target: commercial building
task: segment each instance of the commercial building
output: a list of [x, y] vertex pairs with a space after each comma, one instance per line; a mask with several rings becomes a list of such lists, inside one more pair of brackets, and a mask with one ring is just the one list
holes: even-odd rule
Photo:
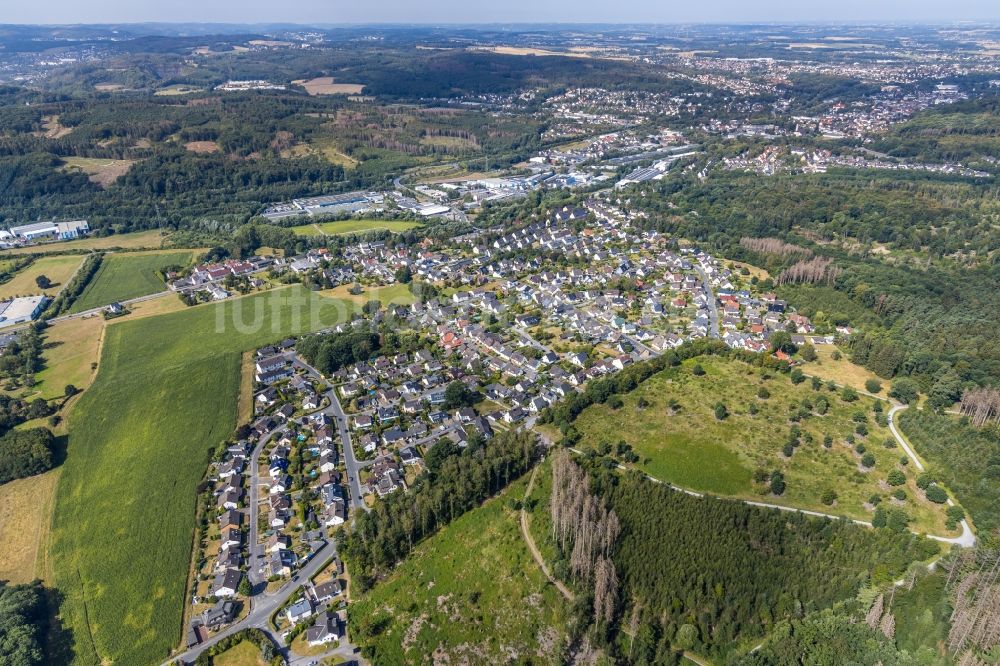
[[19, 226], [11, 227], [9, 233], [13, 238], [28, 242], [49, 239], [69, 240], [85, 235], [90, 231], [89, 224], [83, 220], [67, 222], [42, 222]]
[[31, 296], [11, 299], [13, 300], [0, 301], [0, 326], [5, 326], [33, 321], [43, 310], [49, 298], [45, 296]]

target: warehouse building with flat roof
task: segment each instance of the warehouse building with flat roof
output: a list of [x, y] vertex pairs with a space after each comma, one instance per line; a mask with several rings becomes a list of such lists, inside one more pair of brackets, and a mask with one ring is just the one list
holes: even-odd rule
[[90, 230], [88, 222], [84, 220], [67, 222], [43, 222], [11, 227], [8, 233], [16, 239], [30, 242], [48, 239], [71, 240], [87, 234]]
[[16, 298], [0, 302], [0, 326], [5, 326], [33, 321], [40, 315], [48, 301], [48, 297], [42, 295]]

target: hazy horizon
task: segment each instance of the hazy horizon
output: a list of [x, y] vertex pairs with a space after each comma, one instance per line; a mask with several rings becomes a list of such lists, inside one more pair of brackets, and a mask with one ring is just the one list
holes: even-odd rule
[[811, 7], [794, 0], [773, 0], [754, 7], [735, 0], [717, 0], [695, 4], [649, 0], [638, 0], [612, 5], [585, 0], [549, 0], [540, 3], [527, 0], [510, 0], [504, 4], [479, 5], [458, 0], [436, 0], [419, 4], [402, 0], [386, 0], [362, 4], [342, 1], [298, 0], [280, 5], [264, 0], [221, 0], [207, 4], [201, 0], [176, 0], [170, 3], [97, 0], [83, 4], [75, 0], [51, 0], [47, 3], [29, 3], [19, 0], [0, 9], [0, 23], [47, 25], [149, 23], [290, 24], [313, 25], [404, 24], [477, 24], [598, 23], [602, 24], [779, 23], [949, 23], [961, 21], [994, 21], [1000, 19], [1000, 4], [983, 0], [958, 0], [948, 3], [926, 0], [845, 0], [839, 3]]

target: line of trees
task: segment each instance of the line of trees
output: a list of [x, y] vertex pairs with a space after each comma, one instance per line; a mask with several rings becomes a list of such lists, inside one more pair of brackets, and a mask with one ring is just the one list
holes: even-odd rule
[[62, 289], [46, 310], [46, 316], [55, 317], [69, 310], [75, 302], [82, 294], [99, 269], [103, 260], [103, 253], [94, 253], [87, 257], [69, 282]]

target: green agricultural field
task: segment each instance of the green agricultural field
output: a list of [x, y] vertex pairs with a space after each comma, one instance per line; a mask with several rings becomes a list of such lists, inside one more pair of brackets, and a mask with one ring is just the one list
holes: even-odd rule
[[339, 221], [313, 223], [292, 227], [292, 231], [298, 235], [304, 236], [337, 235], [356, 233], [378, 230], [386, 230], [394, 232], [400, 232], [422, 226], [417, 222], [394, 220], [352, 219]]
[[[915, 520], [910, 527], [941, 535], [947, 534], [943, 508], [924, 500], [910, 467], [898, 464], [904, 453], [900, 448], [886, 448], [885, 443], [896, 444], [889, 430], [876, 424], [873, 399], [862, 396], [850, 404], [825, 387], [814, 391], [809, 380], [795, 386], [786, 375], [771, 372], [771, 379], [763, 379], [761, 370], [739, 361], [716, 357], [700, 357], [656, 375], [622, 398], [625, 405], [616, 410], [604, 403], [587, 408], [575, 421], [585, 447], [627, 441], [641, 458], [639, 465], [655, 478], [697, 491], [786, 505], [870, 521], [874, 512], [864, 503], [877, 494], [885, 507], [900, 506]], [[788, 486], [780, 498], [769, 493], [766, 483], [754, 482], [758, 470], [767, 474], [780, 469]], [[906, 473], [905, 502], [890, 499], [893, 489], [884, 483], [889, 472], [898, 468]], [[782, 450], [789, 440], [794, 425], [801, 430], [800, 443], [789, 459]], [[861, 443], [877, 460], [871, 469], [864, 468], [854, 446]], [[813, 406], [799, 422], [791, 421], [792, 412], [798, 412], [804, 400]], [[855, 414], [864, 415], [868, 436], [856, 434]], [[720, 401], [730, 414], [723, 420], [716, 419], [715, 408]], [[838, 496], [832, 504], [823, 503], [822, 495], [832, 489]], [[818, 414], [821, 395], [830, 405], [825, 414]], [[699, 377], [691, 371], [697, 363], [706, 371]], [[757, 396], [761, 386], [771, 395], [766, 400]], [[833, 439], [830, 449], [822, 445], [827, 434]], [[668, 406], [673, 399], [679, 407], [675, 414]], [[852, 433], [856, 440], [853, 446], [846, 440]], [[749, 413], [751, 404], [759, 411], [755, 416]]]
[[58, 488], [52, 536], [52, 557], [56, 587], [64, 594], [63, 619], [74, 630], [76, 663], [159, 664], [180, 640], [186, 580], [194, 528], [196, 488], [206, 469], [210, 450], [232, 433], [236, 423], [242, 352], [291, 335], [322, 328], [347, 318], [354, 305], [318, 297], [296, 286], [224, 302], [108, 325], [98, 376], [71, 413], [72, 430]]
[[435, 663], [558, 663], [559, 646], [565, 646], [567, 607], [556, 589], [547, 583], [520, 536], [517, 513], [508, 507], [508, 498], [523, 498], [526, 482], [525, 478], [511, 485], [503, 494], [466, 514], [422, 544], [397, 569], [394, 574], [351, 605], [349, 611], [354, 641], [364, 643], [374, 652], [370, 662], [385, 666], [428, 663], [429, 655], [436, 655]]
[[186, 266], [194, 260], [195, 252], [190, 249], [171, 252], [132, 253], [112, 254], [105, 256], [97, 273], [71, 308], [70, 313], [79, 312], [162, 291], [166, 288], [164, 281], [156, 274], [158, 270], [169, 265], [177, 265]]

